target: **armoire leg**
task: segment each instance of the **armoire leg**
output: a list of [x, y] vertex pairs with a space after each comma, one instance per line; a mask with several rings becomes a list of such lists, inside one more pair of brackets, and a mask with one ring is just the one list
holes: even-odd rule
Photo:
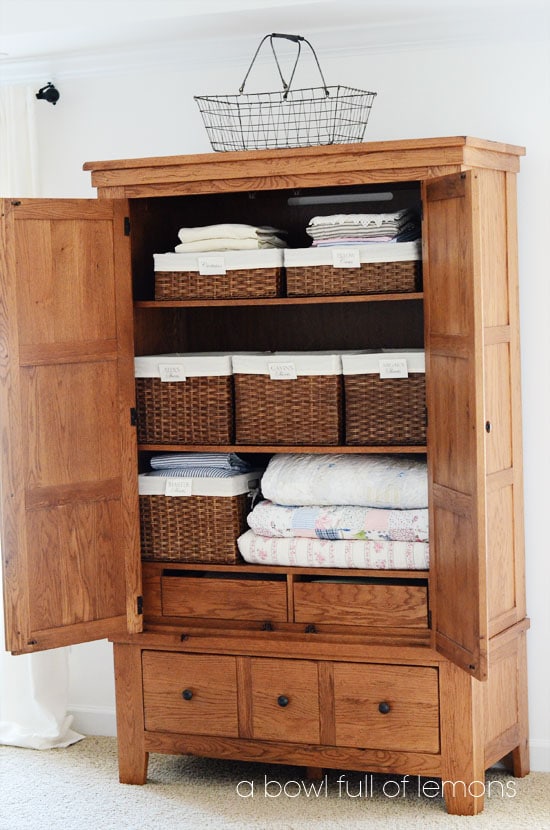
[[517, 697], [519, 705], [518, 714], [518, 723], [520, 734], [520, 742], [512, 752], [513, 775], [517, 777], [524, 777], [529, 773], [530, 769], [529, 747], [528, 740], [528, 712], [527, 671], [526, 636], [525, 632], [518, 638], [518, 666], [517, 670], [518, 684], [518, 688]]
[[450, 662], [440, 664], [441, 717], [442, 784], [447, 813], [459, 815], [475, 815], [483, 811], [484, 805], [485, 778], [482, 708], [482, 692], [478, 681], [473, 680], [467, 673]]
[[116, 696], [118, 754], [119, 762], [119, 779], [122, 784], [145, 784], [147, 779], [148, 755], [144, 746], [144, 727], [142, 697], [141, 648], [125, 644], [114, 644], [114, 653]]

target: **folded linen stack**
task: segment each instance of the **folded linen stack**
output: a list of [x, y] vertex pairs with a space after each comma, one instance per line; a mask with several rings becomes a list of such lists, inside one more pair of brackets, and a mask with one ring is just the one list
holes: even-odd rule
[[287, 247], [281, 236], [285, 232], [269, 226], [254, 226], [246, 224], [232, 223], [205, 226], [181, 228], [178, 233], [180, 242], [175, 248], [175, 253], [224, 251], [235, 250], [252, 250]]
[[411, 209], [405, 209], [392, 213], [354, 214], [337, 214], [325, 216], [316, 216], [311, 219], [306, 230], [307, 234], [313, 238], [313, 246], [319, 247], [341, 245], [359, 245], [380, 242], [402, 242], [414, 240], [420, 238], [420, 227], [417, 215]]
[[210, 453], [189, 452], [185, 453], [167, 453], [163, 455], [153, 456], [150, 461], [151, 469], [150, 476], [196, 478], [228, 478], [250, 472], [253, 468], [247, 461], [235, 453]]
[[260, 502], [248, 516], [249, 530], [238, 539], [239, 550], [246, 561], [254, 563], [314, 567], [420, 570], [429, 568], [427, 489], [427, 468], [424, 460], [354, 454], [319, 455], [315, 454], [281, 454], [272, 458], [262, 479], [261, 488], [266, 501]]

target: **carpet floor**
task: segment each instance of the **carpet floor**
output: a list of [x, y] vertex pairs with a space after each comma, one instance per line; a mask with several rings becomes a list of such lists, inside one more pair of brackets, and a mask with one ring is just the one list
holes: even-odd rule
[[116, 742], [115, 738], [89, 737], [67, 748], [43, 751], [0, 746], [0, 830], [151, 830], [317, 830], [399, 828], [459, 828], [471, 830], [550, 830], [550, 773], [532, 773], [521, 781], [501, 770], [486, 773], [484, 812], [473, 818], [447, 815], [437, 780], [366, 775], [362, 773], [331, 771], [319, 782], [305, 781], [299, 768], [178, 756], [150, 755], [148, 785], [134, 786], [118, 784]]

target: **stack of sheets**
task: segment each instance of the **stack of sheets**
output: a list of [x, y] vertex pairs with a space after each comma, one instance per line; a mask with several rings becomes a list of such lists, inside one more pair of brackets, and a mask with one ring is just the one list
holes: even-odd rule
[[148, 475], [153, 477], [216, 478], [228, 478], [244, 474], [252, 470], [251, 465], [235, 453], [210, 453], [189, 452], [185, 453], [168, 453], [150, 458], [150, 463], [152, 470]]
[[420, 226], [416, 215], [411, 209], [405, 209], [392, 213], [354, 214], [337, 214], [325, 216], [316, 216], [311, 219], [306, 230], [313, 240], [312, 246], [317, 247], [344, 245], [351, 245], [355, 246], [379, 242], [401, 242], [414, 240], [420, 238]]
[[429, 568], [427, 492], [427, 469], [425, 460], [357, 454], [319, 455], [315, 454], [281, 454], [272, 458], [262, 479], [261, 488], [266, 501], [260, 502], [248, 516], [249, 530], [238, 539], [241, 556], [248, 562], [290, 566], [347, 568], [420, 570]]
[[285, 247], [285, 243], [281, 236], [284, 232], [270, 226], [254, 226], [246, 224], [232, 223], [205, 226], [182, 228], [178, 231], [180, 242], [175, 248], [175, 253], [224, 251], [239, 250], [253, 250]]

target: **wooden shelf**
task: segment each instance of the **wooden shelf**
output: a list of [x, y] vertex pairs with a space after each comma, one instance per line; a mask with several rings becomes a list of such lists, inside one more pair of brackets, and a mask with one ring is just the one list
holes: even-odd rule
[[171, 301], [141, 300], [133, 302], [135, 308], [164, 308], [221, 307], [258, 306], [318, 305], [323, 304], [362, 303], [405, 301], [417, 301], [423, 299], [423, 292], [413, 292], [409, 293], [375, 294], [368, 295], [324, 296], [261, 298], [217, 299], [206, 299]]
[[310, 446], [290, 445], [286, 446], [276, 445], [195, 445], [173, 444], [139, 444], [138, 449], [142, 451], [187, 452], [224, 452], [247, 453], [302, 453], [335, 454], [343, 453], [396, 454], [426, 454], [428, 448], [424, 445], [419, 446]]

